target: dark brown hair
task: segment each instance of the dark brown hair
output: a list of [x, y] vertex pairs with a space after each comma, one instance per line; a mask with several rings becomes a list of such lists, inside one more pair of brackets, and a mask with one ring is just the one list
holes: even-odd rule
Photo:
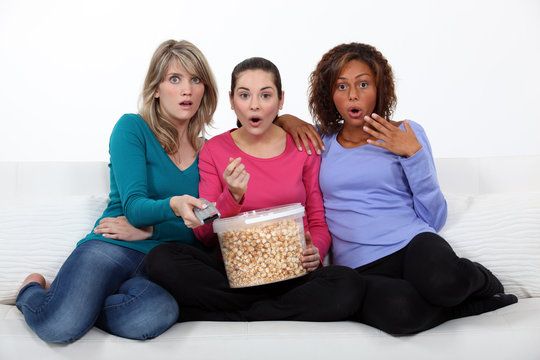
[[316, 68], [310, 76], [309, 93], [309, 110], [313, 117], [316, 125], [324, 135], [338, 132], [342, 125], [342, 118], [339, 114], [333, 101], [333, 95], [336, 81], [344, 66], [352, 60], [358, 60], [367, 64], [375, 75], [377, 94], [374, 112], [388, 120], [392, 114], [397, 100], [395, 93], [393, 72], [387, 60], [380, 52], [370, 45], [359, 43], [352, 43], [338, 45], [323, 55]]
[[[274, 83], [277, 89], [278, 99], [281, 100], [283, 95], [280, 73], [276, 65], [270, 61], [264, 58], [260, 57], [253, 57], [245, 60], [236, 65], [231, 75], [231, 97], [233, 96], [237, 81], [240, 74], [245, 71], [252, 70], [262, 70], [270, 73], [273, 75]], [[239, 120], [237, 120], [237, 127], [241, 127], [241, 124]]]

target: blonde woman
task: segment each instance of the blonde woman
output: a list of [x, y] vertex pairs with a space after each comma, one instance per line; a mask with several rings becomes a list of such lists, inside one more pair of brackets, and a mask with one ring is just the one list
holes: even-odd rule
[[217, 104], [217, 89], [213, 75], [204, 56], [198, 48], [186, 41], [168, 40], [161, 44], [153, 55], [144, 84], [140, 114], [126, 114], [120, 118], [113, 130], [110, 140], [110, 202], [92, 232], [79, 242], [60, 270], [50, 287], [41, 274], [30, 274], [22, 284], [16, 303], [29, 326], [46, 342], [69, 343], [80, 338], [95, 325], [111, 334], [134, 339], [146, 339], [158, 336], [176, 322], [179, 311], [175, 299], [166, 291], [146, 278], [144, 262], [146, 254], [155, 246], [163, 242], [188, 244], [201, 247], [190, 228], [200, 224], [191, 209], [204, 204], [198, 199], [198, 153], [202, 146], [205, 126], [210, 123]]

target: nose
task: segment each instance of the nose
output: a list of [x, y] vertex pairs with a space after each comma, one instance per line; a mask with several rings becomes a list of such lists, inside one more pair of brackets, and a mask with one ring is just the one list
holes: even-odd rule
[[250, 108], [252, 110], [258, 110], [260, 108], [259, 99], [257, 96], [253, 96], [251, 97]]
[[358, 96], [357, 89], [355, 87], [351, 87], [349, 91], [349, 100], [358, 100]]
[[191, 95], [192, 91], [192, 86], [190, 82], [186, 82], [188, 83], [184, 83], [182, 87], [181, 85], [180, 91], [182, 96], [184, 96]]

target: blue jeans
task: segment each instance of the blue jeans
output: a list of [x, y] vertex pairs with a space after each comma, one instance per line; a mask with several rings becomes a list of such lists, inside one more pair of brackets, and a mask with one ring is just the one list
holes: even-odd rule
[[76, 248], [67, 259], [59, 271], [48, 292], [35, 282], [26, 285], [17, 295], [16, 306], [23, 313], [27, 323], [45, 342], [68, 343], [79, 339], [95, 325], [111, 334], [134, 339], [146, 339], [155, 337], [161, 334], [176, 322], [179, 314], [178, 306], [175, 300], [167, 291], [147, 279], [144, 264], [145, 254], [134, 250], [97, 240], [92, 240], [84, 243]]

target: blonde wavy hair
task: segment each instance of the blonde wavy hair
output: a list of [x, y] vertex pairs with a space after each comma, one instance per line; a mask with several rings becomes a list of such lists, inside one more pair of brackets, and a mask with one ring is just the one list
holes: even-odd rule
[[205, 127], [211, 124], [213, 115], [216, 109], [218, 96], [216, 82], [213, 74], [204, 55], [196, 46], [187, 41], [166, 40], [157, 48], [151, 60], [144, 84], [139, 107], [139, 113], [151, 129], [164, 149], [169, 154], [174, 154], [179, 148], [178, 131], [172, 122], [164, 117], [160, 110], [159, 100], [154, 97], [160, 83], [165, 77], [170, 64], [175, 61], [182, 65], [188, 73], [200, 78], [205, 87], [203, 98], [199, 108], [189, 122], [187, 130], [188, 139], [193, 148], [199, 151], [203, 144], [201, 137], [206, 136]]

